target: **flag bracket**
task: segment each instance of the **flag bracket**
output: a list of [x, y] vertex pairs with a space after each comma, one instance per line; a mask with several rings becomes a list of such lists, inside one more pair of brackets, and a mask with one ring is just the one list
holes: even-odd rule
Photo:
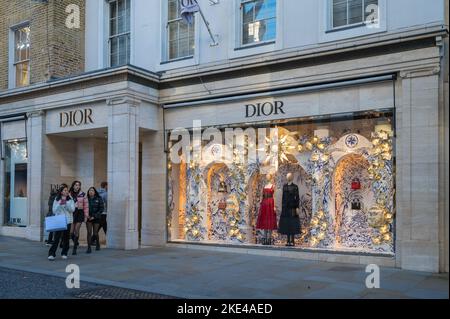
[[205, 25], [206, 25], [207, 29], [212, 41], [210, 44], [211, 47], [214, 47], [219, 45], [218, 41], [216, 41], [216, 39], [213, 34], [211, 30], [209, 22], [206, 19], [203, 13], [203, 12], [199, 6], [199, 11], [203, 21], [204, 21]]

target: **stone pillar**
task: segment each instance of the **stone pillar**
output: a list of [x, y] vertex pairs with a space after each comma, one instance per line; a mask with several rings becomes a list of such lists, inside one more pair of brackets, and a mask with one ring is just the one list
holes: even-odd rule
[[43, 174], [43, 153], [42, 155], [45, 125], [44, 112], [39, 111], [26, 114], [28, 118], [26, 125], [27, 125], [27, 153], [28, 157], [27, 184], [27, 208], [28, 214], [27, 239], [39, 241], [42, 239], [43, 231], [43, 222], [44, 214], [47, 210], [45, 197], [43, 193]]
[[397, 86], [399, 96], [396, 113], [397, 138], [396, 142], [397, 154], [397, 222], [396, 227], [397, 231], [396, 250], [398, 266], [404, 269], [433, 272], [439, 272], [439, 218], [441, 213], [439, 209], [439, 104], [439, 69], [429, 69], [404, 72], [400, 74], [401, 79]]
[[118, 99], [108, 100], [109, 110], [108, 139], [108, 166], [107, 170], [108, 180], [108, 225], [107, 244], [109, 248], [128, 249], [137, 249], [139, 246], [138, 233], [138, 190], [139, 138], [137, 115], [137, 111], [139, 102], [128, 98], [122, 98]]
[[163, 131], [145, 131], [142, 135], [142, 224], [141, 241], [142, 245], [153, 246], [164, 245], [167, 240], [166, 236], [167, 231], [166, 220], [167, 203], [166, 192], [166, 176], [167, 172], [166, 155], [164, 152], [164, 142]]

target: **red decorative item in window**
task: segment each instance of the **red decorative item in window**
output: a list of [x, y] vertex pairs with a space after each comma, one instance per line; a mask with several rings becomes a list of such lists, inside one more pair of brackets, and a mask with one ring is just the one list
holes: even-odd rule
[[361, 189], [361, 184], [359, 179], [357, 178], [356, 178], [352, 180], [351, 189], [353, 190], [357, 190]]

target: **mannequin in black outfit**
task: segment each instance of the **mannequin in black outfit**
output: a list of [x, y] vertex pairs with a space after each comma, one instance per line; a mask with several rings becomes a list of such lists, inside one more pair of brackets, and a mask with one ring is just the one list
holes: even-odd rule
[[297, 185], [293, 183], [293, 173], [288, 173], [286, 177], [288, 182], [283, 187], [282, 207], [282, 211], [279, 223], [279, 233], [282, 234], [287, 235], [287, 242], [286, 246], [295, 246], [294, 239], [296, 234], [300, 234], [300, 221], [298, 212], [299, 208], [299, 190]]

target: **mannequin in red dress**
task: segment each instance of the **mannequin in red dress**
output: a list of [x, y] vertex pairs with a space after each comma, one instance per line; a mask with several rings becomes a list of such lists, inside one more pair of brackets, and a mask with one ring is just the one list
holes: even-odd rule
[[257, 220], [256, 229], [263, 230], [264, 232], [264, 236], [262, 240], [262, 245], [269, 245], [273, 244], [272, 237], [272, 231], [277, 229], [277, 224], [274, 200], [275, 185], [272, 183], [273, 177], [270, 173], [266, 175], [267, 183], [264, 188], [262, 201], [260, 205], [259, 214]]

